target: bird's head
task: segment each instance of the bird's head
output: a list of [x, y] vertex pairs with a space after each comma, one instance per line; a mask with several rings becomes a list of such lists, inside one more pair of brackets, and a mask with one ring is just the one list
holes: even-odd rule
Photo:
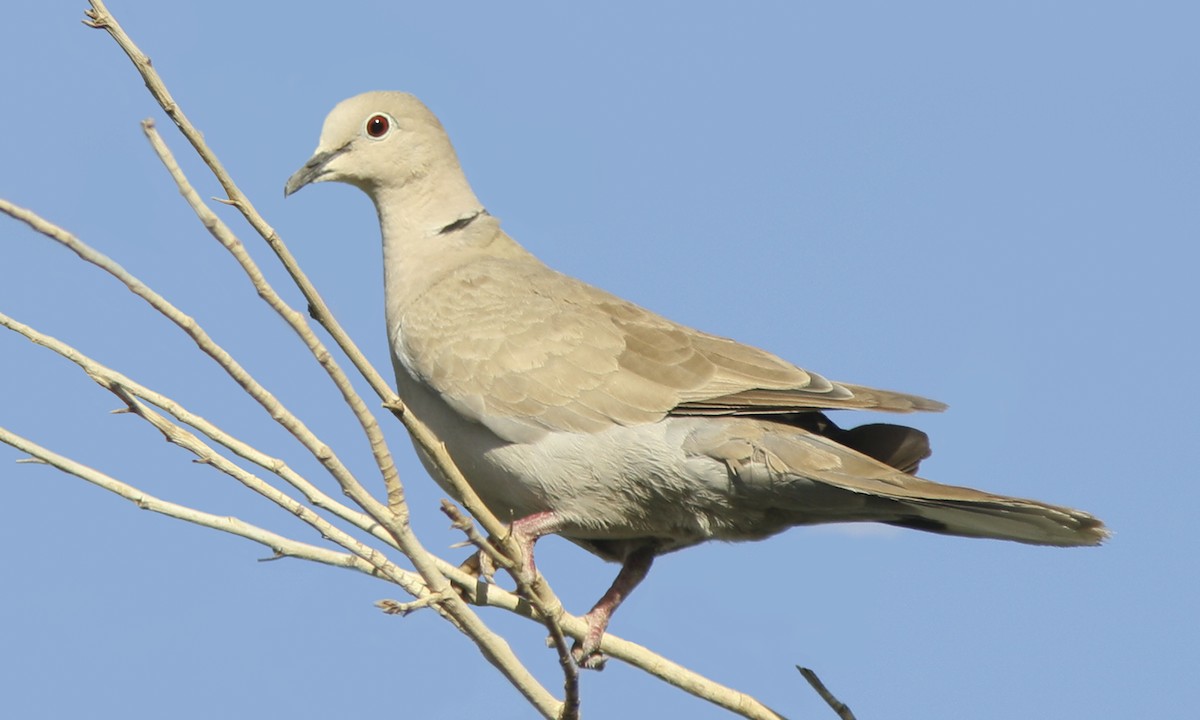
[[390, 189], [398, 189], [433, 174], [446, 171], [460, 174], [456, 155], [439, 120], [415, 96], [399, 92], [378, 91], [361, 94], [339, 103], [325, 120], [317, 149], [304, 166], [290, 177], [285, 186], [285, 197], [309, 184], [328, 181], [344, 182], [358, 187], [374, 198]]

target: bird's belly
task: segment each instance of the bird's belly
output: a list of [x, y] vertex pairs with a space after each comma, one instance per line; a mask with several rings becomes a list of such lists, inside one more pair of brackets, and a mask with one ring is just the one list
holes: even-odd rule
[[499, 445], [479, 457], [464, 460], [478, 468], [479, 483], [502, 490], [505, 497], [497, 498], [502, 506], [510, 498], [535, 504], [514, 507], [514, 515], [550, 509], [571, 528], [562, 534], [578, 538], [599, 539], [655, 537], [692, 542], [714, 536], [715, 509], [722, 507], [729, 480], [724, 467], [708, 458], [687, 458], [681, 449], [681, 432], [668, 422], [632, 427], [617, 426], [596, 434], [550, 433], [533, 442]]
[[[744, 526], [761, 525], [763, 536], [781, 529], [762, 526], [760, 512], [741, 513], [730, 505], [730, 477], [724, 464], [707, 456], [687, 455], [681, 447], [690, 430], [688, 421], [670, 418], [655, 424], [630, 427], [615, 426], [602, 432], [587, 434], [551, 432], [527, 443], [505, 442], [479, 423], [466, 421], [441, 402], [427, 403], [409, 401], [416, 413], [443, 439], [447, 451], [481, 499], [501, 521], [506, 522], [550, 510], [568, 525], [560, 534], [575, 539], [611, 539], [658, 538], [665, 547], [680, 547], [716, 537], [746, 537]], [[430, 460], [417, 448], [428, 471], [448, 493], [454, 494]]]

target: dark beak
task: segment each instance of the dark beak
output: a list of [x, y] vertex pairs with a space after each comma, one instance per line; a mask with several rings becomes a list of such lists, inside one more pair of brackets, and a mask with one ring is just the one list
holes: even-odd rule
[[323, 176], [328, 172], [326, 166], [333, 158], [349, 150], [350, 145], [345, 145], [340, 148], [334, 150], [317, 153], [299, 170], [290, 177], [286, 183], [284, 191], [285, 197], [289, 196], [308, 184], [321, 181]]

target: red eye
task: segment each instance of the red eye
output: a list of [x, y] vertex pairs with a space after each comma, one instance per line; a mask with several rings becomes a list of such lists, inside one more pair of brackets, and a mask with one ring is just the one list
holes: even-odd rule
[[390, 120], [386, 115], [380, 114], [375, 114], [368, 119], [365, 126], [367, 134], [371, 137], [376, 139], [381, 138], [389, 132], [390, 128]]

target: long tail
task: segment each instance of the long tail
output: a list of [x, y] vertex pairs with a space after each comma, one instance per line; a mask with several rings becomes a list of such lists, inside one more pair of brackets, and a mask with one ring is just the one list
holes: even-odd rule
[[896, 518], [877, 520], [891, 525], [950, 535], [1008, 540], [1031, 544], [1061, 546], [1088, 546], [1101, 544], [1110, 534], [1099, 519], [1085, 512], [1026, 499], [992, 495], [967, 489], [927, 483], [939, 488], [966, 491], [979, 495], [979, 499], [932, 497], [891, 501], [897, 512]]
[[[1034, 544], [1060, 546], [1086, 546], [1099, 544], [1110, 534], [1101, 521], [1086, 512], [1027, 499], [997, 495], [969, 488], [935, 483], [902, 471], [825, 436], [809, 432], [785, 433], [767, 430], [756, 437], [760, 450], [774, 456], [784, 470], [782, 476], [772, 474], [775, 500], [788, 507], [788, 497], [794, 498], [797, 524], [863, 520], [951, 535], [998, 539]], [[797, 485], [793, 494], [784, 487], [793, 482]]]

